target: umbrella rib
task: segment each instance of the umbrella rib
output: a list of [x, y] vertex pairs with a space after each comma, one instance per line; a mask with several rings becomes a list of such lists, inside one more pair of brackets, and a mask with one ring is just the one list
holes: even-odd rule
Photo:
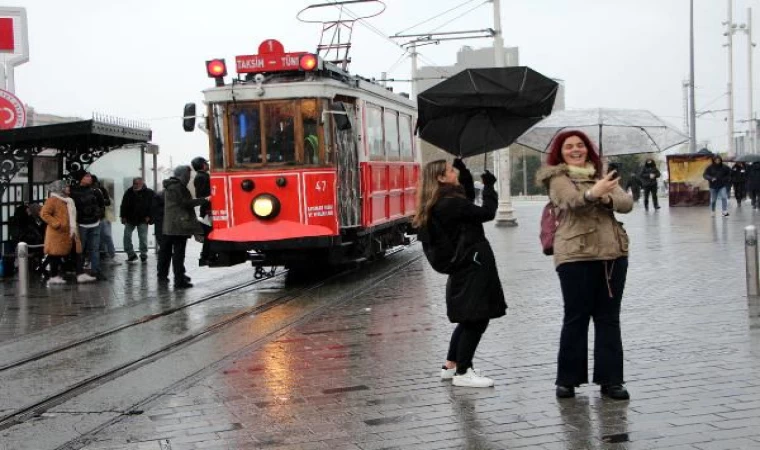
[[638, 127], [641, 131], [645, 133], [649, 139], [654, 145], [657, 148], [658, 152], [661, 152], [662, 150], [655, 140], [654, 139], [647, 130], [643, 127]]

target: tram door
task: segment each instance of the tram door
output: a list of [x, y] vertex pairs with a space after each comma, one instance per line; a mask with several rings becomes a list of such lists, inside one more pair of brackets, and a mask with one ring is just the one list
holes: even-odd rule
[[340, 216], [340, 226], [344, 228], [361, 226], [360, 191], [360, 178], [358, 156], [356, 110], [354, 105], [343, 102], [333, 102], [331, 106], [333, 120], [332, 124], [335, 138], [337, 154], [336, 154], [338, 178], [338, 197]]

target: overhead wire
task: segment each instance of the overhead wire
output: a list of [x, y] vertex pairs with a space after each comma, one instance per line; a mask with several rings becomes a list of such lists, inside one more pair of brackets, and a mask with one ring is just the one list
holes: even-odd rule
[[416, 24], [396, 33], [396, 35], [400, 35], [404, 33], [417, 27], [430, 22], [462, 7], [477, 0], [466, 0], [466, 1], [437, 15], [434, 16]]
[[439, 30], [444, 27], [455, 21], [460, 19], [475, 10], [486, 4], [491, 2], [491, 0], [487, 0], [483, 2], [466, 11], [458, 16], [448, 21], [436, 28], [430, 31], [433, 32]]
[[[341, 10], [345, 11], [346, 15], [350, 17], [367, 28], [374, 33], [393, 44], [393, 45], [402, 49], [405, 54], [409, 54], [409, 50], [397, 42], [388, 37], [388, 35], [384, 33], [376, 27], [364, 19], [360, 17], [348, 8], [341, 5], [334, 5], [336, 6], [340, 6]], [[430, 66], [442, 75], [450, 76], [451, 74], [441, 69], [435, 64], [418, 53], [418, 58]], [[333, 4], [337, 3], [337, 0], [327, 0], [328, 2]]]

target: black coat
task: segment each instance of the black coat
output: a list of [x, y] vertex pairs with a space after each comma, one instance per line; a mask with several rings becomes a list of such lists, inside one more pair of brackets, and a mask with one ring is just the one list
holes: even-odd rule
[[[657, 188], [657, 179], [661, 176], [660, 172], [654, 164], [650, 165], [645, 164], [645, 165], [642, 169], [639, 177], [643, 188]], [[650, 176], [654, 173], [654, 177]]]
[[163, 190], [154, 194], [153, 200], [151, 206], [151, 213], [150, 217], [154, 225], [154, 234], [158, 236], [163, 235], [164, 209], [164, 195]]
[[708, 180], [710, 189], [720, 189], [729, 186], [731, 175], [731, 171], [726, 165], [713, 163], [704, 170], [703, 177], [704, 179]]
[[[196, 175], [193, 182], [195, 190], [195, 197], [199, 199], [209, 197], [211, 193], [210, 175], [205, 171], [197, 171]], [[210, 206], [209, 202], [204, 200], [204, 201], [200, 206], [199, 216], [202, 217], [207, 216], [210, 212]]]
[[204, 199], [193, 199], [191, 194], [187, 187], [175, 176], [163, 181], [164, 193], [164, 213], [163, 234], [173, 236], [191, 236], [197, 234], [202, 234], [202, 229], [195, 215], [194, 207], [201, 204]]
[[760, 191], [760, 162], [753, 162], [747, 169], [747, 189], [751, 191]]
[[[458, 192], [446, 193], [433, 206], [431, 213], [444, 230], [451, 242], [458, 242], [467, 251], [461, 256], [462, 265], [448, 277], [446, 289], [447, 316], [451, 322], [456, 323], [492, 319], [504, 316], [507, 308], [492, 249], [486, 238], [482, 223], [494, 220], [498, 202], [497, 195], [492, 185], [485, 185], [482, 194], [483, 206], [476, 206], [471, 199], [465, 196], [464, 192], [473, 193], [474, 189], [466, 188]], [[469, 172], [460, 168], [460, 182], [466, 182]], [[469, 183], [473, 179], [470, 174]], [[463, 177], [461, 172], [467, 172]]]
[[731, 170], [731, 183], [735, 185], [741, 185], [743, 188], [747, 181], [747, 167], [739, 165], [734, 165]]
[[71, 188], [71, 197], [75, 203], [77, 214], [77, 223], [80, 225], [88, 225], [96, 223], [103, 217], [105, 204], [104, 198], [99, 190], [91, 186], [76, 186]]
[[130, 224], [135, 226], [146, 223], [146, 218], [152, 217], [151, 210], [154, 195], [154, 191], [144, 186], [141, 190], [136, 190], [130, 188], [125, 191], [120, 208], [120, 217]]

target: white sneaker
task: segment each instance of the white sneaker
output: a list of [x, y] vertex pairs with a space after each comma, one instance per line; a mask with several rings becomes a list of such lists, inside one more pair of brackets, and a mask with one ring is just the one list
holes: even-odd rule
[[458, 374], [453, 376], [452, 382], [453, 386], [482, 388], [494, 386], [494, 380], [480, 375], [471, 368], [469, 368], [465, 374], [461, 375]]
[[86, 283], [93, 282], [97, 280], [98, 279], [85, 273], [83, 273], [77, 276], [77, 282], [80, 283]]
[[47, 283], [48, 286], [53, 285], [57, 285], [66, 284], [66, 282], [61, 276], [57, 276], [49, 279]]
[[456, 368], [448, 369], [445, 368], [445, 365], [441, 370], [441, 380], [451, 380], [454, 376], [456, 373]]
[[726, 211], [725, 210], [722, 214], [723, 217], [728, 217], [729, 215], [730, 214]]

